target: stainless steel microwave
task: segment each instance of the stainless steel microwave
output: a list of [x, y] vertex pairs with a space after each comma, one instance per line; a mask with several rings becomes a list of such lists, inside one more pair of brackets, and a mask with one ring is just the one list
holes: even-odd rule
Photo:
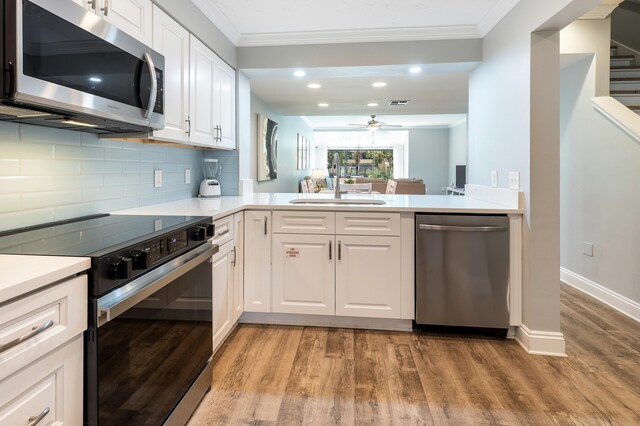
[[164, 92], [163, 88], [164, 57], [133, 37], [70, 0], [2, 0], [1, 18], [2, 28], [0, 32], [3, 70], [1, 81], [0, 120], [17, 122], [98, 133], [124, 133], [139, 132], [164, 128]]

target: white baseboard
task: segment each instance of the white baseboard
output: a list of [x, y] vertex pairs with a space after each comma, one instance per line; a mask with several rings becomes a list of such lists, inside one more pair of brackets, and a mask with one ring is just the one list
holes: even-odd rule
[[640, 303], [634, 301], [573, 272], [561, 267], [561, 281], [579, 290], [604, 303], [623, 314], [639, 322], [640, 322]]
[[524, 325], [521, 325], [516, 332], [516, 340], [529, 354], [551, 356], [566, 357], [565, 348], [565, 340], [561, 332], [553, 332], [530, 330]]

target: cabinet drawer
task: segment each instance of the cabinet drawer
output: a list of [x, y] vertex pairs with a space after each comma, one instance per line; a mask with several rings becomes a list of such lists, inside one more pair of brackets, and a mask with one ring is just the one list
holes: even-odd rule
[[382, 236], [400, 236], [400, 213], [369, 213], [365, 212], [359, 213], [354, 212], [344, 213], [338, 212], [336, 215], [336, 234], [343, 235], [359, 235]]
[[273, 211], [273, 233], [306, 234], [335, 234], [335, 212], [316, 212], [286, 211]]
[[216, 220], [214, 223], [215, 229], [215, 233], [211, 243], [216, 244], [221, 246], [225, 243], [232, 240], [234, 237], [233, 219], [233, 215], [232, 215]]
[[[0, 381], [6, 377], [84, 331], [87, 326], [87, 275], [82, 275], [47, 288], [0, 307], [0, 347], [7, 345], [0, 353]], [[16, 344], [11, 344], [17, 339], [30, 333], [35, 334]], [[31, 333], [36, 330], [42, 330], [37, 333]]]
[[83, 408], [83, 351], [82, 336], [77, 336], [75, 339], [4, 380], [0, 381], [0, 426], [25, 425], [39, 417], [38, 425], [66, 425], [73, 426], [82, 424]]

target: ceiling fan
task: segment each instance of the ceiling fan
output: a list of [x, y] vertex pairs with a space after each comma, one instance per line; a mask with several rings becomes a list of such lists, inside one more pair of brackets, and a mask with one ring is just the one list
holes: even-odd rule
[[350, 123], [349, 126], [357, 126], [360, 128], [365, 128], [372, 133], [375, 133], [383, 127], [402, 127], [401, 125], [387, 124], [383, 122], [375, 120], [376, 115], [371, 115], [371, 119], [365, 124], [356, 124]]

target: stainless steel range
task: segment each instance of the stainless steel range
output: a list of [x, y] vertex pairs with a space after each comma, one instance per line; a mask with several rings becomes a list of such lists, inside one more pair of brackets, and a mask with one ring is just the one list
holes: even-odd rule
[[214, 232], [211, 217], [98, 215], [0, 233], [0, 254], [54, 255], [90, 257], [92, 265], [89, 275], [88, 328], [85, 334], [85, 425], [141, 425], [184, 424], [210, 386], [212, 349], [211, 258], [219, 249], [208, 240]]

